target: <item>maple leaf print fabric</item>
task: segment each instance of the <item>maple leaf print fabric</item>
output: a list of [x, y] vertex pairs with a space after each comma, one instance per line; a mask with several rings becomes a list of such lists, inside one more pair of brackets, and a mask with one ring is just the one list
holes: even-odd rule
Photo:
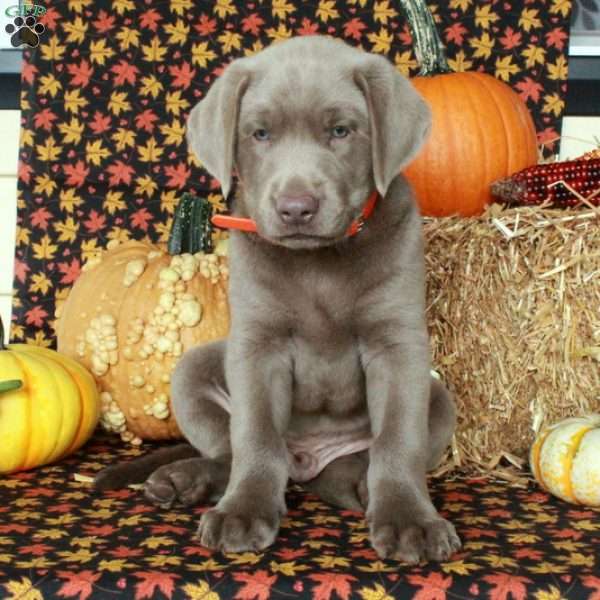
[[485, 480], [461, 479], [431, 482], [432, 499], [443, 516], [454, 522], [464, 547], [447, 561], [409, 567], [390, 560], [380, 560], [370, 546], [364, 514], [333, 508], [294, 485], [287, 493], [288, 510], [274, 545], [261, 553], [246, 552], [225, 555], [202, 548], [193, 536], [204, 507], [160, 509], [146, 502], [141, 490], [125, 489], [102, 493], [94, 492], [89, 483], [75, 482], [74, 473], [92, 476], [102, 467], [138, 456], [147, 449], [124, 447], [118, 438], [98, 435], [83, 449], [60, 463], [0, 479], [0, 598], [107, 600], [111, 598], [162, 600], [300, 599], [323, 600], [442, 600], [465, 599], [529, 600], [592, 599], [600, 595], [600, 569], [597, 549], [600, 536], [600, 511], [568, 504], [543, 492], [533, 482], [527, 490]]
[[[22, 77], [22, 132], [19, 156], [18, 226], [15, 268], [13, 339], [54, 346], [53, 324], [56, 299], [64, 298], [85, 262], [113, 239], [143, 239], [165, 242], [176, 202], [185, 191], [207, 196], [219, 210], [224, 207], [218, 184], [187, 153], [184, 132], [186, 116], [229, 61], [295, 35], [329, 34], [368, 51], [385, 54], [403, 74], [414, 75], [418, 69], [407, 24], [398, 3], [390, 0], [257, 0], [253, 2], [172, 0], [168, 1], [96, 0], [72, 0], [46, 2], [47, 13], [40, 20], [46, 26], [37, 48], [26, 51]], [[453, 70], [484, 70], [509, 83], [527, 103], [535, 119], [539, 140], [551, 144], [558, 136], [566, 89], [569, 1], [511, 1], [452, 0], [447, 3], [430, 3]]]

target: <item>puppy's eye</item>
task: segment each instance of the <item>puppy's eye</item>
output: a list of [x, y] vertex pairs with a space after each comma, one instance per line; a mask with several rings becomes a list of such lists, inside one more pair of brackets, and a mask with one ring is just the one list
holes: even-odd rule
[[331, 130], [331, 134], [333, 138], [338, 138], [338, 139], [347, 137], [350, 133], [350, 129], [348, 127], [344, 126], [336, 126]]
[[265, 129], [260, 128], [262, 129], [258, 129], [253, 133], [253, 137], [258, 141], [266, 141], [270, 139], [270, 135], [268, 131]]

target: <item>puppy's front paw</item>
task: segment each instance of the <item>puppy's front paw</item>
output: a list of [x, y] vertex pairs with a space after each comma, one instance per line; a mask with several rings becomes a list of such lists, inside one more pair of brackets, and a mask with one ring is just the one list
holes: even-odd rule
[[227, 552], [260, 551], [273, 543], [277, 535], [280, 522], [280, 517], [277, 511], [269, 511], [259, 514], [241, 510], [222, 510], [217, 506], [203, 514], [200, 520], [197, 535], [202, 545], [209, 548]]
[[447, 520], [440, 518], [420, 524], [408, 523], [387, 517], [380, 520], [376, 519], [371, 521], [370, 528], [371, 542], [378, 555], [382, 558], [390, 558], [411, 564], [416, 564], [424, 560], [442, 561], [446, 560], [461, 547], [461, 542], [452, 524]]

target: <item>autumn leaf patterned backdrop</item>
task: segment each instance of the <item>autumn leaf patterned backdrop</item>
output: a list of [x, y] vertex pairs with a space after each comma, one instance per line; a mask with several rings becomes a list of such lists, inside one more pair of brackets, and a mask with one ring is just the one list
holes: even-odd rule
[[[412, 47], [410, 33], [398, 3], [391, 0], [274, 0], [197, 2], [182, 0], [134, 2], [130, 0], [73, 0], [46, 2], [47, 13], [41, 19], [46, 29], [37, 48], [26, 51], [22, 79], [22, 134], [19, 160], [18, 222], [12, 338], [52, 345], [55, 299], [65, 297], [85, 261], [99, 252], [111, 240], [142, 239], [165, 241], [175, 205], [185, 190], [205, 195], [218, 207], [224, 207], [219, 186], [188, 154], [184, 138], [185, 117], [232, 58], [257, 52], [267, 45], [296, 35], [329, 34], [370, 51], [385, 54], [404, 74], [416, 74], [418, 67]], [[448, 3], [430, 3], [453, 70], [484, 70], [509, 83], [525, 99], [534, 116], [540, 141], [551, 145], [558, 135], [566, 90], [569, 1], [452, 0]]]

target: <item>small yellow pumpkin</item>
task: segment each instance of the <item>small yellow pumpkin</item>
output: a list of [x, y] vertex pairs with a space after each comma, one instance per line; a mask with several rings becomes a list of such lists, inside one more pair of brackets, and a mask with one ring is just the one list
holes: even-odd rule
[[566, 419], [545, 429], [540, 432], [531, 449], [530, 456], [530, 465], [535, 478], [543, 488], [560, 498], [569, 502], [594, 506], [600, 506], [600, 413], [582, 417]]
[[9, 473], [29, 469], [55, 461], [75, 451], [88, 440], [97, 424], [100, 416], [100, 405], [99, 394], [93, 377], [84, 367], [68, 357], [51, 350], [37, 346], [24, 344], [4, 345], [3, 325], [0, 318], [0, 441], [0, 473]]

